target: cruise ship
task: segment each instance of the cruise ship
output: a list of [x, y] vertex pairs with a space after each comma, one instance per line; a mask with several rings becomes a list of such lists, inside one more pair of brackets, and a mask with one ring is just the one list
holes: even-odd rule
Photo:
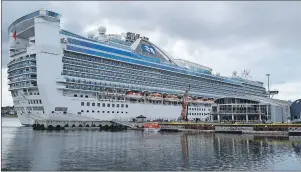
[[208, 120], [212, 104], [215, 98], [226, 96], [242, 96], [249, 95], [266, 97], [267, 94], [262, 82], [254, 81], [237, 76], [225, 77], [218, 74], [213, 74], [211, 68], [181, 59], [176, 59], [150, 41], [148, 37], [135, 33], [129, 32], [121, 34], [106, 34], [106, 27], [99, 27], [96, 33], [91, 32], [84, 36], [60, 28], [61, 15], [55, 12], [42, 9], [23, 16], [12, 23], [8, 28], [9, 38], [9, 45], [8, 82], [14, 105], [20, 121], [23, 125], [31, 125], [36, 120], [47, 120], [51, 119], [62, 120], [102, 120], [107, 121], [119, 119], [130, 119], [142, 115], [149, 119], [174, 120], [180, 118], [183, 101], [183, 95], [189, 87], [188, 107], [187, 111], [188, 119]]

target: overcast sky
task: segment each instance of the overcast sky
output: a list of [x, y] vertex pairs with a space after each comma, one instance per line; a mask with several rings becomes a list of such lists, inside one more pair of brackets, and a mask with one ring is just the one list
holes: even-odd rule
[[95, 29], [101, 25], [106, 26], [108, 33], [136, 32], [148, 37], [151, 41], [165, 50], [175, 57], [181, 58], [213, 68], [214, 73], [218, 72], [224, 76], [231, 76], [235, 69], [239, 74], [245, 69], [249, 69], [253, 79], [267, 83], [266, 73], [271, 73], [271, 88], [281, 91], [275, 98], [289, 100], [301, 99], [301, 2], [160, 2], [156, 1], [150, 2], [52, 2], [48, 1], [42, 2], [38, 1], [30, 2], [11, 2], [3, 1], [2, 6], [2, 87], [2, 105], [12, 105], [12, 99], [8, 91], [7, 78], [8, 46], [8, 36], [7, 29], [10, 24], [18, 18], [29, 13], [42, 8], [50, 9], [62, 15], [61, 27], [68, 30], [79, 34], [86, 35], [87, 31]]

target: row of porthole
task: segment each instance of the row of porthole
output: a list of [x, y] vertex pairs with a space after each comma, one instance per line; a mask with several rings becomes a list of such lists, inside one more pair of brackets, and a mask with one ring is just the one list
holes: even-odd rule
[[[116, 107], [119, 108], [119, 107], [123, 108], [124, 106], [124, 104], [116, 104]], [[91, 103], [92, 106], [96, 106], [96, 104], [99, 108], [100, 107], [100, 103]], [[85, 106], [85, 102], [81, 102], [81, 106]], [[90, 106], [90, 102], [86, 102], [86, 106]], [[106, 107], [105, 103], [102, 103], [102, 107]], [[107, 107], [110, 107], [111, 104], [109, 103], [107, 103]], [[128, 106], [129, 105], [125, 104], [125, 108], [128, 108]], [[112, 104], [112, 107], [115, 107], [115, 104]]]
[[[97, 112], [93, 110], [90, 112], [95, 113], [100, 113], [99, 109]], [[85, 111], [88, 113], [89, 113], [89, 110]], [[124, 114], [122, 113], [124, 113], [122, 110], [120, 113]], [[116, 111], [117, 114], [120, 112], [118, 111]], [[81, 112], [84, 112], [84, 110], [81, 110]], [[102, 113], [105, 113], [105, 111], [102, 111]], [[107, 111], [107, 113], [110, 113], [110, 111]], [[113, 110], [112, 113], [115, 113]], [[129, 112], [125, 112], [127, 114]]]
[[[204, 108], [189, 108], [189, 110], [193, 110], [202, 111], [206, 111], [206, 109]], [[210, 109], [207, 110], [210, 111]]]
[[209, 115], [209, 113], [189, 113], [189, 115]]

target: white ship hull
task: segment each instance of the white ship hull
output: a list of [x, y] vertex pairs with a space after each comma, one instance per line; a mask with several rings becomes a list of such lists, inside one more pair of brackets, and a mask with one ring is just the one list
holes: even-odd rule
[[28, 115], [24, 115], [18, 114], [18, 118], [21, 124], [25, 126], [29, 126], [33, 125], [34, 121], [34, 119], [29, 117]]
[[[84, 99], [73, 100], [69, 97], [62, 97], [61, 100], [66, 99], [66, 103], [58, 104], [55, 106], [61, 107], [65, 107], [69, 110], [65, 113], [58, 111], [54, 111], [54, 113], [42, 114], [39, 112], [35, 112], [33, 111], [29, 114], [18, 114], [19, 119], [22, 125], [32, 125], [34, 122], [34, 120], [72, 120], [90, 120], [111, 121], [115, 119], [119, 120], [123, 120], [130, 121], [140, 115], [145, 116], [147, 120], [176, 120], [180, 117], [182, 105], [170, 105], [154, 104], [132, 103], [123, 102], [101, 101], [92, 101], [89, 103], [95, 102], [96, 105], [100, 102], [100, 107], [96, 106], [84, 106], [80, 106]], [[188, 112], [188, 119], [200, 118], [201, 120], [205, 121], [209, 116], [210, 107], [200, 106], [207, 109], [208, 115], [191, 115], [190, 116]], [[121, 108], [121, 104], [125, 105]], [[117, 109], [117, 104], [120, 106]], [[106, 107], [102, 106], [104, 103]], [[108, 104], [111, 106], [107, 108]], [[113, 104], [116, 106], [112, 107], [112, 105]], [[79, 115], [78, 112], [82, 112]]]

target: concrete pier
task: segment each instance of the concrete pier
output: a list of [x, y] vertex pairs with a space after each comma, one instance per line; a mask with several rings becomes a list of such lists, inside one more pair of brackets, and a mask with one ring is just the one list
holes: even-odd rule
[[91, 129], [95, 128], [107, 130], [105, 129], [125, 129], [128, 127], [120, 125], [110, 121], [65, 121], [51, 120], [47, 120], [41, 121], [43, 120], [39, 121], [35, 121], [35, 124], [32, 126], [34, 130], [58, 130], [77, 129], [83, 129], [81, 128]]

